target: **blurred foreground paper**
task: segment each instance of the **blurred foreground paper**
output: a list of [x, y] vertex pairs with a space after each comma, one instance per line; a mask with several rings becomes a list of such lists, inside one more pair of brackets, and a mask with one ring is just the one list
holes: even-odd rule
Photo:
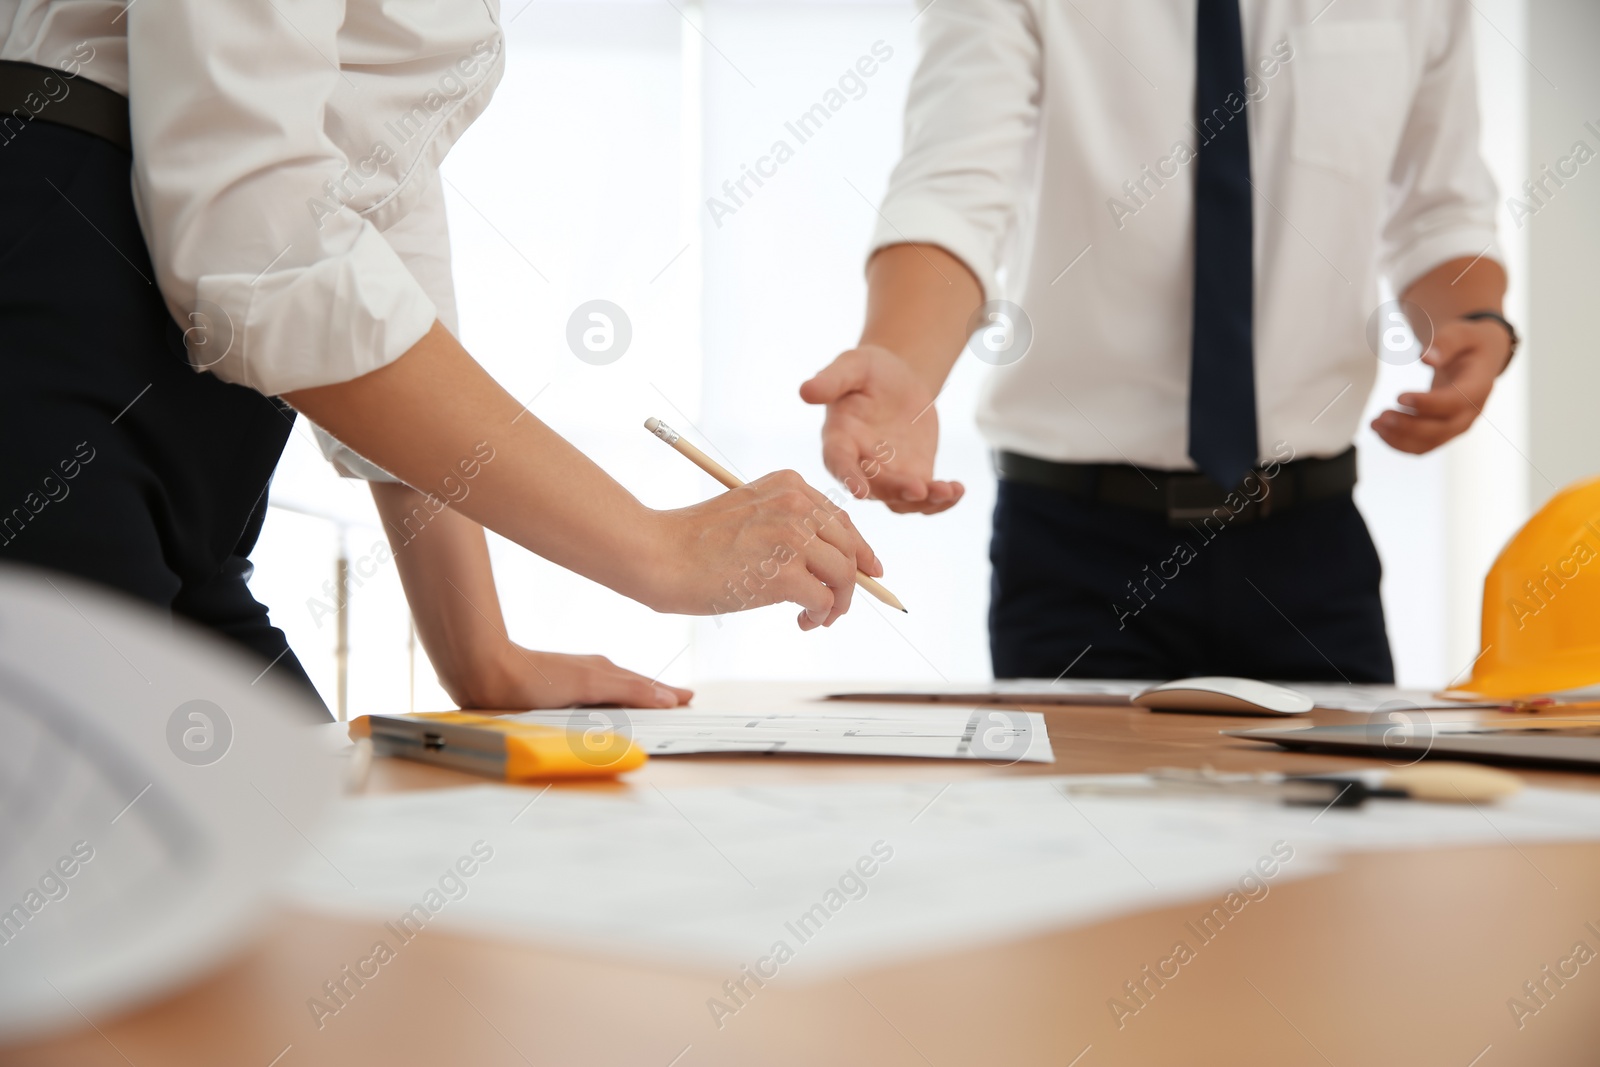
[[316, 736], [320, 712], [229, 643], [131, 601], [56, 574], [0, 567], [0, 1002], [0, 1038], [11, 1040], [96, 1020], [171, 990], [222, 959], [264, 918], [278, 872], [291, 865], [337, 786], [339, 761]]
[[1532, 787], [1500, 803], [1474, 806], [1375, 799], [1362, 808], [1318, 810], [1238, 798], [1072, 796], [1062, 791], [1070, 782], [1143, 782], [1143, 776], [1065, 777], [1017, 776], [960, 780], [660, 789], [645, 782], [602, 790], [485, 786], [348, 799], [318, 844], [359, 889], [354, 889], [316, 858], [303, 865], [294, 887], [301, 907], [386, 920], [406, 914], [474, 842], [491, 856], [435, 916], [441, 924], [500, 941], [511, 937], [624, 959], [712, 966], [733, 975], [783, 941], [796, 954], [783, 973], [815, 978], [1099, 920], [1166, 904], [1193, 900], [1196, 921], [1225, 906], [1221, 921], [1287, 880], [1324, 871], [1347, 851], [1600, 839], [1600, 794]]

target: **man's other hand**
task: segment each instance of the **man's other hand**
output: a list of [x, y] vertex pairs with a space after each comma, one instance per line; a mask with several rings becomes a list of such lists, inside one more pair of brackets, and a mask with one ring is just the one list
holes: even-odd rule
[[1396, 400], [1402, 410], [1386, 410], [1371, 423], [1373, 429], [1390, 447], [1412, 454], [1425, 454], [1466, 431], [1481, 413], [1497, 377], [1510, 359], [1510, 340], [1504, 327], [1493, 321], [1460, 319], [1439, 327], [1421, 361], [1435, 369], [1431, 386], [1426, 393], [1401, 393]]

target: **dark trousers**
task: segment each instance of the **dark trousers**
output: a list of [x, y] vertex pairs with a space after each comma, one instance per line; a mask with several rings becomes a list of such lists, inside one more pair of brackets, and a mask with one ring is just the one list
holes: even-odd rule
[[1229, 675], [1292, 681], [1393, 682], [1393, 669], [1379, 593], [1381, 566], [1363, 519], [1348, 494], [1303, 505], [1259, 521], [1172, 528], [1163, 515], [1073, 497], [1052, 489], [1002, 480], [994, 516], [990, 636], [995, 677], [1055, 678], [1071, 667], [1070, 677], [1165, 680], [1200, 675]]
[[304, 670], [247, 586], [252, 569], [248, 558], [262, 526], [269, 480], [293, 425], [294, 413], [282, 402], [189, 368], [180, 330], [162, 300], [134, 211], [128, 154], [93, 136], [37, 120], [0, 147], [0, 561], [45, 567], [101, 583], [215, 630], [255, 652], [270, 669], [316, 694]]

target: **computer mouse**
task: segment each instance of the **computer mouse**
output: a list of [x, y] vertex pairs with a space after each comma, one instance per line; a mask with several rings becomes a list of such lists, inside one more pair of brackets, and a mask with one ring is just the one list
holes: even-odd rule
[[1238, 677], [1206, 676], [1170, 681], [1149, 687], [1133, 698], [1132, 703], [1152, 710], [1257, 715], [1298, 715], [1311, 711], [1315, 704], [1310, 697], [1291, 689], [1257, 680]]

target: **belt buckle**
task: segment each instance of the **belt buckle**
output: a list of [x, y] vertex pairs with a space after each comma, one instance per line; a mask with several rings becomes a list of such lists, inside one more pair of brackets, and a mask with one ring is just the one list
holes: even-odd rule
[[[1253, 469], [1247, 477], [1257, 477], [1265, 491], [1258, 497], [1251, 497], [1242, 487], [1225, 493], [1202, 474], [1182, 474], [1169, 476], [1166, 483], [1166, 513], [1169, 525], [1176, 527], [1191, 522], [1216, 518], [1223, 522], [1249, 522], [1267, 517], [1274, 510], [1271, 485], [1261, 471]], [[1236, 510], [1227, 504], [1229, 496], [1241, 497], [1244, 503]], [[1216, 513], [1220, 510], [1224, 513], [1220, 517]]]
[[1209, 479], [1199, 474], [1171, 474], [1166, 480], [1166, 515], [1170, 525], [1179, 526], [1189, 522], [1211, 518], [1219, 507], [1227, 510], [1224, 501], [1225, 495]]

